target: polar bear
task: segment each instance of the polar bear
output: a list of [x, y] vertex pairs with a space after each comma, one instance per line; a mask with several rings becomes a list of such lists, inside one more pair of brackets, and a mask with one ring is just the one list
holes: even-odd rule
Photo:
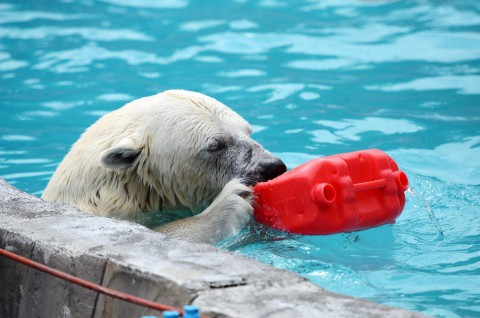
[[85, 131], [60, 164], [48, 184], [42, 196], [44, 200], [69, 204], [91, 214], [113, 217], [128, 217], [140, 212], [159, 211], [190, 210], [195, 215], [155, 228], [169, 236], [187, 240], [214, 244], [238, 232], [248, 221], [252, 212], [252, 193], [251, 186], [258, 182], [269, 180], [285, 172], [286, 168], [283, 162], [265, 149], [251, 138], [252, 129], [244, 119], [219, 101], [199, 93], [181, 90], [171, 90], [134, 101], [104, 116]]

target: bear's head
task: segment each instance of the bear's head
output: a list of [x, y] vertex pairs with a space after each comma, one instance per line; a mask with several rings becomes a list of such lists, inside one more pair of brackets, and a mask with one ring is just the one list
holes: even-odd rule
[[186, 207], [197, 212], [209, 205], [227, 183], [234, 178], [240, 178], [249, 185], [272, 179], [286, 171], [284, 163], [265, 149], [251, 138], [252, 129], [244, 119], [225, 105], [210, 97], [197, 93], [178, 90], [174, 90], [137, 100], [106, 116], [112, 125], [118, 122], [118, 126], [112, 127], [121, 138], [117, 138], [109, 147], [100, 154], [100, 166], [116, 173], [126, 175], [128, 180], [139, 179], [142, 184], [153, 189], [162, 197], [163, 205], [168, 208]]

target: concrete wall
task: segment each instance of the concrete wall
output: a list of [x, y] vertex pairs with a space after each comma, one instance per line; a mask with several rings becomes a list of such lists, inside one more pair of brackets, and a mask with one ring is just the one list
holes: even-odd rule
[[[137, 224], [89, 215], [69, 206], [45, 202], [38, 198], [22, 192], [0, 179], [0, 247], [63, 271], [102, 285], [172, 306], [181, 307], [187, 304], [199, 305], [203, 313], [215, 317], [423, 317], [419, 314], [329, 292], [292, 273], [270, 267], [266, 265], [208, 245], [190, 243], [168, 239], [162, 235]], [[94, 292], [53, 277], [0, 256], [0, 317], [126, 317], [133, 318], [148, 314], [161, 315], [161, 313], [98, 294]]]

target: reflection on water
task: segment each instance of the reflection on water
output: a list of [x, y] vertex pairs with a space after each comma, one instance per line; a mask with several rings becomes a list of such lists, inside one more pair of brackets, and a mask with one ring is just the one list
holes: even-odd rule
[[405, 211], [395, 224], [357, 233], [318, 237], [292, 236], [253, 224], [222, 246], [278, 267], [296, 271], [326, 288], [443, 317], [478, 316], [480, 312], [479, 282], [480, 184], [480, 115], [478, 109], [480, 98], [480, 4], [472, 1], [419, 1], [307, 0], [292, 2], [277, 0], [216, 2], [210, 1], [85, 0], [49, 2], [15, 2], [0, 5], [0, 176], [23, 190], [39, 195], [56, 167], [78, 136], [99, 117], [133, 99], [171, 88], [184, 88], [209, 94], [230, 106], [254, 126], [254, 138], [280, 157], [291, 168], [316, 157], [368, 148], [379, 148], [391, 155], [408, 175], [414, 189], [430, 204], [444, 233], [444, 240], [436, 239], [435, 230], [421, 203], [409, 195]]
[[462, 76], [439, 76], [435, 77], [419, 78], [409, 82], [389, 85], [377, 86], [367, 86], [366, 89], [389, 91], [401, 91], [410, 90], [423, 91], [446, 90], [458, 90], [460, 94], [480, 94], [480, 76], [476, 75], [464, 75]]
[[333, 129], [335, 132], [326, 131], [335, 136], [333, 140], [329, 140], [323, 135], [318, 135], [319, 131], [323, 133], [326, 130], [315, 130], [310, 132], [314, 135], [314, 141], [321, 142], [341, 143], [342, 139], [352, 140], [357, 141], [361, 139], [360, 135], [367, 132], [379, 132], [385, 135], [388, 135], [404, 133], [413, 133], [423, 129], [422, 127], [406, 120], [374, 117], [367, 117], [360, 119], [345, 119], [340, 121], [324, 120], [315, 121], [316, 124]]
[[430, 176], [435, 177], [445, 182], [449, 182], [463, 184], [480, 185], [480, 162], [475, 158], [480, 158], [480, 136], [476, 136], [459, 142], [448, 143], [438, 146], [433, 149], [406, 149], [400, 148], [389, 153], [397, 160], [398, 164], [412, 171]]

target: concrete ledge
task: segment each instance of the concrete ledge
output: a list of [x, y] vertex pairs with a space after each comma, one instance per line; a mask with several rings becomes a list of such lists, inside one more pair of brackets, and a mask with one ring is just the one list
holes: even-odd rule
[[[45, 202], [38, 198], [22, 192], [0, 179], [0, 247], [71, 274], [105, 286], [172, 306], [181, 307], [187, 304], [199, 305], [203, 314], [215, 317], [423, 317], [421, 314], [332, 293], [313, 284], [296, 274], [278, 269], [208, 245], [191, 243], [169, 239], [142, 226], [128, 222], [88, 215], [70, 206]], [[161, 313], [98, 294], [94, 292], [63, 281], [0, 256], [0, 317], [140, 317], [148, 313], [161, 317]]]

